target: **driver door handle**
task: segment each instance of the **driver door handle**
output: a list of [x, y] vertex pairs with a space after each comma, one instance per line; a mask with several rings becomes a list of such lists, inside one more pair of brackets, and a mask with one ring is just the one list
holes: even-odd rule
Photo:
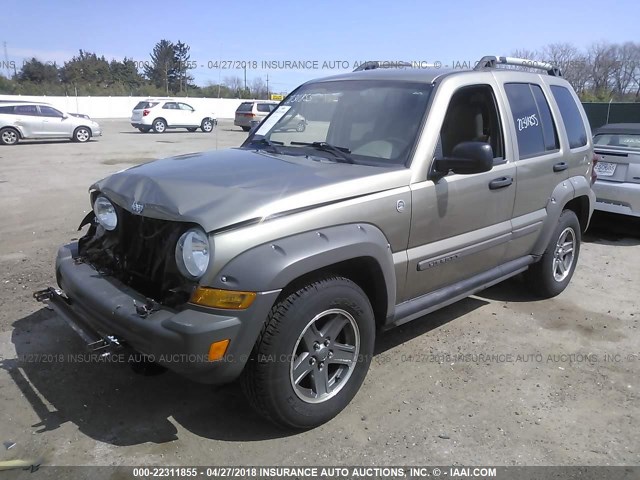
[[489, 189], [494, 190], [507, 187], [511, 185], [513, 182], [513, 178], [508, 176], [503, 176], [505, 177], [500, 177], [493, 180], [489, 183]]
[[568, 166], [566, 162], [559, 162], [553, 166], [553, 171], [556, 172], [560, 172], [565, 170], [569, 167]]

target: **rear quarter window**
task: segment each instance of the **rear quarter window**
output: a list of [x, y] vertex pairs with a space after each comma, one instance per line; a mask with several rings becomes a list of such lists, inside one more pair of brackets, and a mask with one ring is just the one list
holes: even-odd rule
[[14, 107], [12, 106], [0, 106], [0, 114], [12, 114], [14, 110]]
[[259, 104], [261, 103], [257, 104], [257, 111], [262, 112], [270, 112], [274, 109], [272, 109], [270, 104]]
[[571, 92], [567, 88], [560, 86], [552, 85], [551, 90], [560, 111], [567, 134], [570, 148], [578, 148], [587, 145], [587, 133], [580, 112]]
[[134, 110], [145, 109], [152, 108], [157, 105], [158, 105], [159, 102], [154, 102], [140, 101], [134, 108]]

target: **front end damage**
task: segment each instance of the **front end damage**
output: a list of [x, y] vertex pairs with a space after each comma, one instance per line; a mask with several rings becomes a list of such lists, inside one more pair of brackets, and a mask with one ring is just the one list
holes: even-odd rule
[[[181, 275], [176, 258], [176, 244], [183, 233], [194, 227], [191, 223], [162, 220], [131, 213], [116, 205], [119, 227], [108, 232], [90, 213], [80, 226], [89, 225], [87, 233], [78, 241], [60, 247], [56, 261], [56, 277], [60, 289], [49, 288], [35, 293], [34, 297], [56, 311], [85, 341], [89, 350], [100, 355], [108, 355], [116, 351], [130, 351], [141, 354], [145, 362], [151, 362], [203, 383], [228, 383], [240, 375], [266, 316], [279, 292], [260, 293], [248, 308], [241, 310], [205, 307], [188, 302], [199, 282]], [[226, 349], [221, 357], [212, 357], [212, 346], [223, 344]]]

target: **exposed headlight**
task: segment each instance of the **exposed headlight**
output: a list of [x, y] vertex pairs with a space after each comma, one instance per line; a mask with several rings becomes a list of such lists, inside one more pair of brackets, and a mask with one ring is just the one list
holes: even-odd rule
[[93, 207], [94, 213], [98, 221], [106, 230], [111, 231], [115, 229], [118, 223], [118, 219], [115, 208], [111, 202], [105, 196], [101, 195], [96, 198]]
[[193, 228], [186, 231], [178, 240], [175, 253], [177, 266], [182, 274], [188, 278], [197, 279], [201, 277], [205, 272], [208, 266], [210, 259], [210, 248], [208, 238], [205, 232], [199, 228]]

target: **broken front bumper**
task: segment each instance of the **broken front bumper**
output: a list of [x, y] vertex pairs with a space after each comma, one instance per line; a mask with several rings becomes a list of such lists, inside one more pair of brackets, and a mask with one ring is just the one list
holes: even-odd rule
[[[151, 360], [187, 377], [205, 383], [228, 383], [239, 376], [247, 360], [270, 309], [278, 296], [279, 291], [259, 293], [249, 309], [236, 311], [206, 308], [188, 304], [178, 310], [156, 305], [149, 313], [139, 307], [148, 304], [149, 300], [117, 280], [101, 274], [88, 264], [77, 261], [77, 242], [60, 247], [56, 262], [56, 274], [58, 283], [63, 292], [52, 289], [36, 292], [36, 298], [47, 303], [62, 316], [87, 343], [99, 341], [108, 344], [113, 341], [124, 344], [145, 355]], [[214, 362], [207, 360], [210, 344], [226, 339], [230, 342], [223, 359]]]

